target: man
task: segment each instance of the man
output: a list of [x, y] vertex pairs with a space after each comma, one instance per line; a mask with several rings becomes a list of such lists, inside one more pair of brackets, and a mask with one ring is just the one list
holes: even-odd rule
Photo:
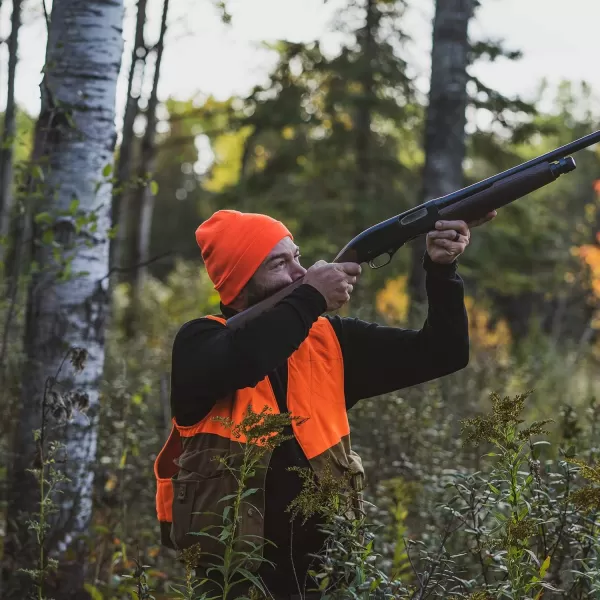
[[[303, 528], [291, 520], [286, 508], [302, 489], [299, 475], [287, 467], [311, 467], [319, 477], [327, 458], [341, 474], [363, 475], [360, 459], [350, 448], [347, 413], [359, 400], [422, 383], [463, 369], [469, 361], [469, 339], [462, 278], [457, 274], [457, 260], [470, 242], [470, 228], [464, 221], [441, 221], [427, 236], [427, 250], [423, 258], [428, 299], [428, 315], [422, 330], [409, 330], [335, 316], [320, 316], [325, 312], [337, 310], [349, 300], [362, 269], [355, 263], [329, 264], [321, 260], [307, 270], [301, 265], [299, 248], [285, 225], [267, 216], [220, 210], [198, 228], [195, 235], [209, 276], [220, 296], [222, 315], [188, 321], [179, 331], [173, 345], [171, 396], [175, 435], [183, 441], [174, 453], [165, 449], [156, 461], [162, 465], [175, 458], [179, 471], [157, 466], [157, 476], [166, 486], [174, 473], [171, 541], [179, 548], [190, 544], [189, 529], [202, 529], [195, 515], [208, 510], [221, 512], [217, 497], [230, 491], [225, 477], [206, 458], [229, 448], [228, 433], [216, 428], [213, 416], [227, 416], [239, 421], [243, 408], [250, 404], [259, 412], [263, 402], [278, 411], [308, 418], [306, 423], [292, 428], [294, 436], [269, 454], [262, 495], [242, 515], [241, 532], [257, 534], [274, 543], [266, 545], [263, 558], [276, 564], [276, 569], [264, 563], [257, 572], [275, 598], [291, 598], [313, 586], [306, 574], [312, 559], [307, 554], [318, 552], [325, 540], [317, 530], [318, 517], [311, 518]], [[226, 319], [302, 278], [304, 282], [275, 306], [238, 330], [227, 329]], [[160, 521], [169, 520], [171, 497], [157, 496]], [[212, 545], [207, 537], [193, 538], [208, 552]], [[494, 211], [470, 227], [492, 220]]]

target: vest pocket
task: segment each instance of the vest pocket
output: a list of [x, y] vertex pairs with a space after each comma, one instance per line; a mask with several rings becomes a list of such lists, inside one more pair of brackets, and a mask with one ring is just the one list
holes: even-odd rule
[[198, 478], [196, 473], [194, 478], [181, 478], [181, 473], [179, 478], [173, 478], [173, 515], [172, 540], [176, 547], [180, 550], [199, 544], [201, 553], [200, 564], [221, 564], [217, 556], [223, 556], [225, 545], [217, 539], [221, 535], [224, 526], [223, 515], [226, 506], [231, 506], [232, 500], [219, 502], [222, 498], [235, 492], [235, 478], [229, 474], [221, 474], [206, 478]]

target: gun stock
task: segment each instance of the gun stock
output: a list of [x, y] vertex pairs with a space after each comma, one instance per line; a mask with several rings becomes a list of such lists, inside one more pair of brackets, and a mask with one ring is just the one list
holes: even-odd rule
[[248, 322], [276, 305], [303, 283], [303, 277], [273, 295], [226, 320], [227, 327], [234, 329], [238, 329], [242, 327]]

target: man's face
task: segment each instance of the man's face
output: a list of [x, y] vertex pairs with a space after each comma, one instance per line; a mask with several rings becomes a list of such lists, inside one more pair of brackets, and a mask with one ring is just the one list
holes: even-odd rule
[[306, 270], [300, 264], [299, 260], [300, 256], [298, 246], [287, 236], [279, 242], [272, 250], [245, 287], [245, 308], [249, 307], [270, 296], [304, 276]]

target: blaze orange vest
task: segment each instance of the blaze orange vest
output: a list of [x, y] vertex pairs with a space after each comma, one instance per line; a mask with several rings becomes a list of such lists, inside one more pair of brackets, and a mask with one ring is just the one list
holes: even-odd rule
[[[265, 378], [254, 387], [237, 390], [233, 395], [220, 399], [206, 417], [192, 426], [180, 426], [174, 418], [172, 432], [153, 465], [157, 483], [156, 506], [163, 544], [180, 550], [198, 542], [204, 552], [219, 553], [218, 544], [209, 538], [188, 535], [223, 522], [219, 514], [225, 505], [219, 499], [236, 492], [236, 480], [222, 464], [212, 459], [232, 451], [247, 440], [232, 438], [232, 431], [213, 417], [228, 417], [236, 425], [242, 421], [249, 405], [259, 414], [266, 405], [275, 415], [280, 412], [269, 379]], [[363, 486], [364, 472], [360, 458], [350, 447], [350, 429], [345, 405], [343, 359], [338, 339], [329, 321], [321, 316], [313, 325], [308, 336], [288, 360], [287, 407], [292, 416], [303, 417], [301, 422], [292, 421], [293, 432], [317, 477], [328, 468], [336, 476], [348, 474], [359, 497]], [[264, 537], [264, 484], [267, 469], [262, 469], [250, 486], [259, 490], [242, 504], [240, 534]], [[224, 324], [224, 318], [209, 317]], [[267, 452], [265, 460], [267, 466], [271, 455]]]

